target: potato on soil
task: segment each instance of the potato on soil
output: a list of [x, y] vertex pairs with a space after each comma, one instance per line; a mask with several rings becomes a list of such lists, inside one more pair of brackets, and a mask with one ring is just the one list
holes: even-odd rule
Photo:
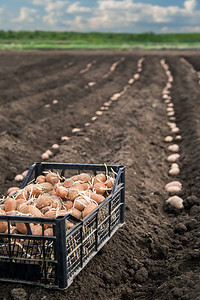
[[169, 186], [166, 190], [168, 191], [166, 192], [173, 193], [177, 193], [181, 191], [181, 188], [178, 186]]
[[180, 173], [180, 169], [178, 168], [171, 168], [169, 171], [169, 175], [178, 175]]
[[175, 162], [179, 159], [180, 155], [181, 154], [176, 153], [174, 154], [172, 154], [167, 157], [167, 160], [170, 162]]
[[16, 180], [14, 181], [22, 181], [24, 178], [21, 174], [17, 174], [14, 179]]
[[170, 205], [177, 209], [182, 209], [184, 208], [183, 203], [183, 199], [177, 196], [173, 196], [169, 198], [168, 198], [166, 202], [169, 203], [170, 203]]
[[165, 187], [166, 188], [170, 186], [177, 186], [182, 187], [182, 185], [180, 181], [176, 180], [174, 181], [172, 181], [166, 184]]

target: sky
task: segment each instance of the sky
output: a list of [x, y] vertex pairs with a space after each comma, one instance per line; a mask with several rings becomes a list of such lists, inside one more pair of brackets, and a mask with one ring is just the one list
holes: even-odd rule
[[117, 32], [138, 33], [147, 32], [162, 33], [200, 32], [200, 1], [194, 0], [168, 0], [164, 1], [150, 0], [84, 0], [80, 1], [64, 0], [0, 0], [0, 30], [16, 30], [14, 31], [25, 30], [64, 31], [69, 31], [90, 32], [94, 31], [101, 32]]

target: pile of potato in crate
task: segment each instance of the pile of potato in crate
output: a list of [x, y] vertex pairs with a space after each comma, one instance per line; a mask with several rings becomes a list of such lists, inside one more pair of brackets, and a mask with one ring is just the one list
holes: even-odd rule
[[[24, 187], [15, 191], [11, 189], [11, 193], [6, 197], [1, 200], [0, 209], [0, 215], [25, 216], [29, 216], [53, 218], [69, 213], [78, 219], [82, 219], [88, 215], [102, 203], [111, 192], [115, 181], [115, 175], [113, 170], [113, 175], [104, 174], [103, 172], [99, 173], [95, 176], [89, 173], [84, 172], [67, 178], [54, 171], [44, 171], [42, 175], [37, 176], [35, 180]], [[30, 224], [31, 231], [33, 235], [41, 235], [43, 234], [49, 236], [53, 235], [53, 229], [51, 225], [45, 224], [44, 233], [42, 233], [42, 228], [41, 224]], [[27, 226], [21, 222], [12, 223], [11, 234], [18, 233], [27, 234]], [[6, 233], [7, 229], [7, 222], [0, 222], [0, 233]], [[66, 230], [70, 229], [73, 225], [70, 221], [66, 220]]]
[[8, 190], [8, 196], [2, 198], [0, 204], [0, 281], [21, 282], [62, 289], [68, 287], [75, 277], [110, 238], [124, 223], [125, 195], [125, 179], [124, 166], [60, 163], [44, 163], [39, 162], [32, 165], [19, 188], [13, 187]]

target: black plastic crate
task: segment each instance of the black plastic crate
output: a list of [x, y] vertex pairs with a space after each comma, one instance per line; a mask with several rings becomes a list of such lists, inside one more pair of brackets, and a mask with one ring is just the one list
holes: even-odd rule
[[[16, 216], [0, 215], [0, 222], [7, 222], [8, 226], [8, 233], [0, 233], [0, 281], [24, 283], [35, 285], [41, 285], [50, 288], [66, 289], [77, 275], [92, 258], [124, 223], [125, 197], [125, 167], [118, 165], [75, 164], [43, 163], [35, 163], [30, 169], [21, 186], [22, 189], [39, 175], [46, 171], [58, 171], [63, 176], [69, 177], [84, 171], [90, 172], [95, 175], [101, 172], [115, 173], [115, 183], [111, 194], [88, 216], [81, 220], [78, 219], [69, 214], [55, 218]], [[12, 234], [10, 229], [12, 222], [20, 222], [25, 224], [27, 228], [27, 234]], [[42, 225], [42, 235], [33, 235], [30, 228], [31, 223]], [[44, 229], [47, 224], [53, 225], [53, 236], [48, 236], [44, 235]], [[66, 231], [65, 226], [66, 219], [75, 224], [70, 230]]]

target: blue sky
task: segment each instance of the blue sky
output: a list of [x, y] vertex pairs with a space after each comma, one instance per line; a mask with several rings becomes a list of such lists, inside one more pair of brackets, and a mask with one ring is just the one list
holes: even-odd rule
[[81, 1], [63, 0], [1, 0], [0, 5], [0, 30], [34, 30], [57, 31], [75, 31], [88, 32], [92, 31], [107, 32], [129, 32], [133, 33], [150, 32], [160, 33], [181, 32], [200, 32], [200, 1], [194, 0], [169, 0], [165, 1], [149, 0], [85, 0]]

